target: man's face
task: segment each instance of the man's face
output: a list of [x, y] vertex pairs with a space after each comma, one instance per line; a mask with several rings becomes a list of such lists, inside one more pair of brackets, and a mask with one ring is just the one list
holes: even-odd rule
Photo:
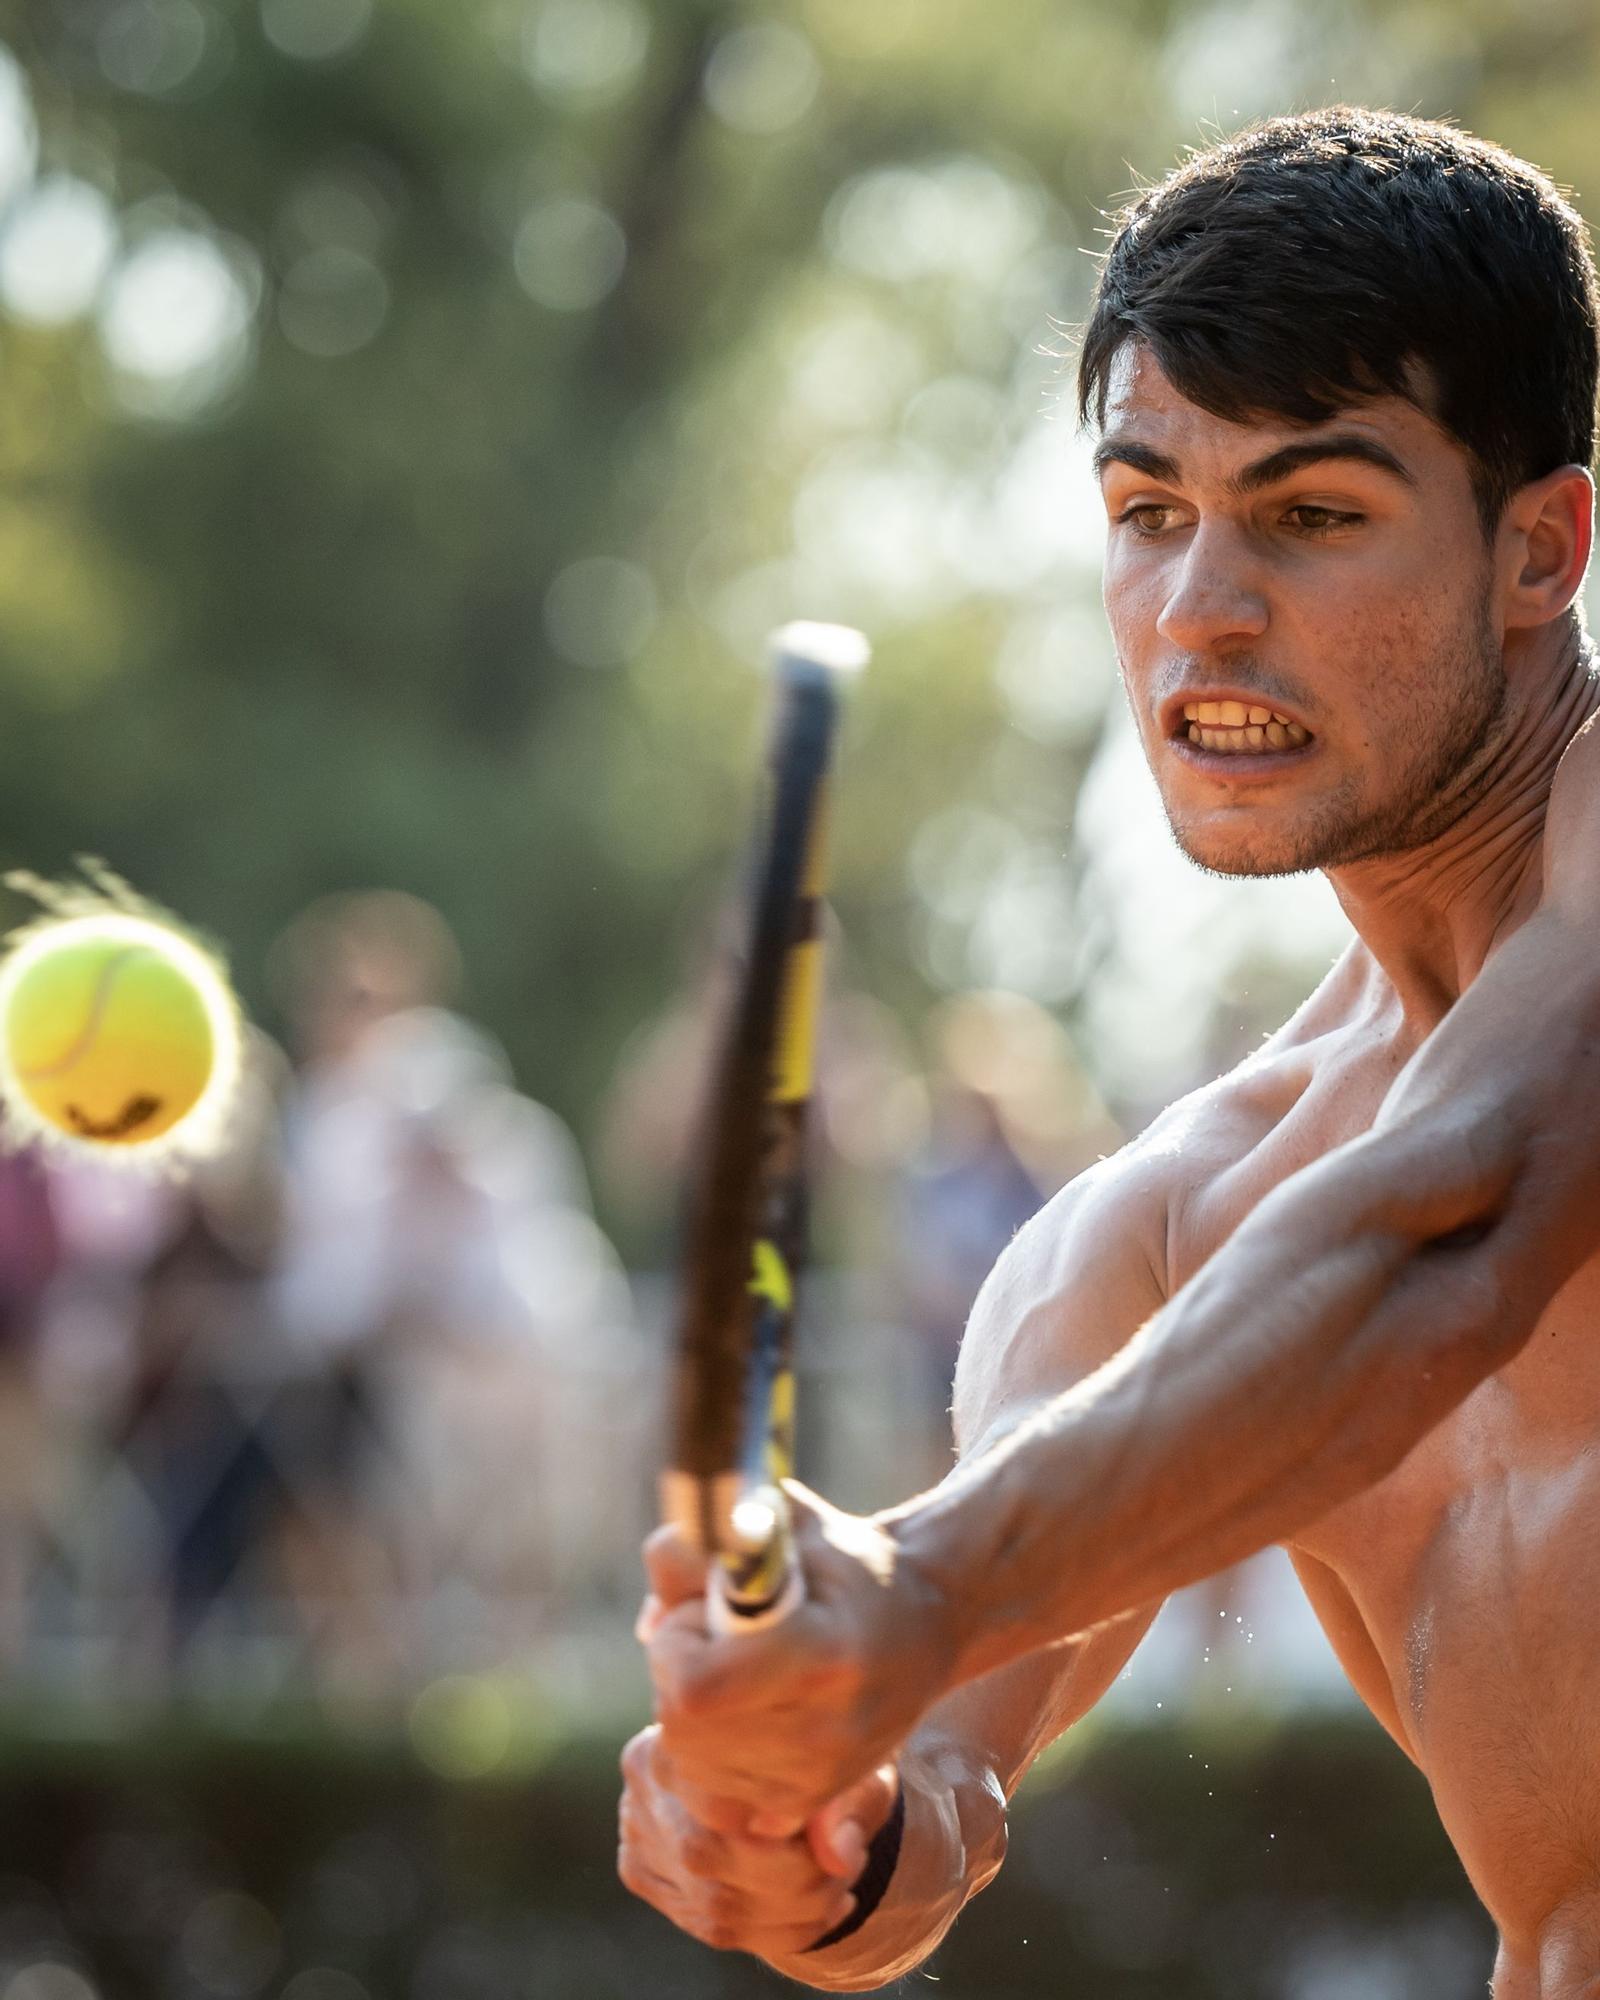
[[1263, 875], [1334, 866], [1419, 845], [1447, 827], [1474, 794], [1504, 726], [1505, 674], [1491, 611], [1491, 557], [1476, 510], [1466, 455], [1424, 412], [1400, 398], [1372, 399], [1315, 426], [1224, 421], [1185, 400], [1142, 347], [1130, 342], [1115, 361], [1097, 459], [1109, 523], [1103, 593], [1126, 690], [1177, 841], [1196, 863], [1221, 873]]

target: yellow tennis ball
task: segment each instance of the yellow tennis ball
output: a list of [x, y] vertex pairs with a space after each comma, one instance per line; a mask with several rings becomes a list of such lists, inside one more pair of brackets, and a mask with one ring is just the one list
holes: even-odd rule
[[23, 1130], [59, 1134], [100, 1149], [165, 1146], [233, 1079], [222, 1072], [237, 1069], [238, 1017], [221, 967], [195, 942], [158, 921], [130, 912], [106, 911], [43, 920], [22, 933], [0, 968], [0, 1053], [7, 1098]]

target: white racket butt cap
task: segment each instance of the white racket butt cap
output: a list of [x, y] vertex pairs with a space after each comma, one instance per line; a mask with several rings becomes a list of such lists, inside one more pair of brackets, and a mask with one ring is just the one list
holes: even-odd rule
[[799, 619], [778, 628], [769, 639], [768, 648], [773, 664], [780, 668], [787, 664], [815, 666], [837, 675], [852, 676], [861, 672], [870, 660], [871, 648], [866, 636], [854, 627]]

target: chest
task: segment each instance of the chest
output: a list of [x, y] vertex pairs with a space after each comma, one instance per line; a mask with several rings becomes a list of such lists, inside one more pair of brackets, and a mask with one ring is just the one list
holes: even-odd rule
[[[1595, 1517], [1584, 1532], [1600, 1542], [1600, 1266], [1600, 1259], [1580, 1270], [1551, 1304], [1533, 1337], [1510, 1364], [1480, 1386], [1381, 1483], [1330, 1513], [1297, 1542], [1339, 1575], [1376, 1639], [1382, 1626], [1400, 1646], [1423, 1566], [1457, 1535], [1474, 1549], [1493, 1547], [1505, 1587], [1515, 1589], [1519, 1565], [1537, 1577], [1551, 1536], [1560, 1541], [1594, 1498]], [[1209, 1258], [1260, 1200], [1286, 1178], [1370, 1128], [1407, 1054], [1367, 1035], [1297, 1050], [1227, 1110], [1227, 1145], [1179, 1186], [1169, 1238], [1169, 1284], [1182, 1285]], [[1502, 1498], [1518, 1532], [1486, 1538], [1481, 1513]]]

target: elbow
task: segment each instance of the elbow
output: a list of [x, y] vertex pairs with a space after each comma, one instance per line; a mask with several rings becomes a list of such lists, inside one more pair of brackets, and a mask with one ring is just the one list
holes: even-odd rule
[[988, 1887], [998, 1873], [1005, 1859], [1008, 1846], [1008, 1828], [1006, 1819], [1002, 1814], [986, 1841], [969, 1854], [968, 1863], [966, 1897], [968, 1901]]
[[1007, 1797], [1001, 1777], [992, 1764], [986, 1761], [980, 1771], [975, 1771], [965, 1796], [965, 1809], [961, 1815], [961, 1838], [964, 1857], [965, 1902], [991, 1884], [1006, 1856], [1009, 1838]]
[[763, 1962], [786, 1978], [817, 1991], [844, 1993], [862, 1993], [879, 1991], [893, 1984], [900, 1975], [895, 1969], [879, 1973], [853, 1974], [844, 1978], [831, 1978], [803, 1967], [800, 1962], [791, 1960], [764, 1960]]
[[1447, 1116], [1414, 1117], [1401, 1124], [1375, 1127], [1285, 1183], [1280, 1195], [1304, 1197], [1294, 1218], [1313, 1244], [1326, 1239], [1330, 1247], [1366, 1240], [1397, 1257], [1435, 1247], [1452, 1250], [1469, 1248], [1492, 1232], [1506, 1212], [1526, 1160], [1526, 1147], [1510, 1119], [1478, 1107], [1461, 1107]]
[[1406, 1377], [1397, 1400], [1418, 1404], [1418, 1435], [1453, 1409], [1486, 1379], [1511, 1362], [1527, 1343], [1546, 1301], [1541, 1288], [1515, 1283], [1489, 1232], [1439, 1240], [1418, 1250], [1384, 1315], [1396, 1344], [1397, 1373]]

